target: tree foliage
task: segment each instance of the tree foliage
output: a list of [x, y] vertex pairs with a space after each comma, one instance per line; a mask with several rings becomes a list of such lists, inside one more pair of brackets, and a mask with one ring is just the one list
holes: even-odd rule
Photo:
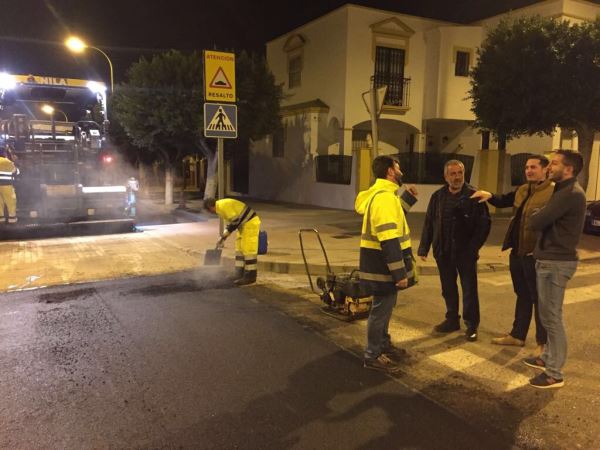
[[[134, 144], [139, 147], [160, 152], [168, 165], [174, 166], [188, 153], [199, 152], [205, 155], [209, 161], [209, 167], [215, 167], [211, 164], [216, 147], [204, 138], [203, 121], [203, 58], [200, 52], [184, 53], [172, 50], [154, 56], [150, 59], [142, 58], [130, 67], [127, 74], [127, 82], [119, 87], [113, 98], [113, 107], [117, 119]], [[238, 112], [238, 139], [246, 141], [259, 139], [272, 132], [278, 124], [279, 105], [281, 97], [281, 87], [277, 86], [264, 58], [242, 52], [236, 58], [236, 85]]]
[[478, 127], [491, 130], [510, 139], [524, 135], [543, 134], [551, 135], [557, 127], [576, 130], [579, 140], [579, 150], [583, 155], [586, 167], [582, 177], [582, 184], [586, 185], [594, 133], [600, 128], [600, 20], [573, 24], [555, 19], [536, 16], [502, 21], [496, 28], [490, 31], [478, 52], [478, 62], [472, 72], [471, 89], [470, 94]]
[[198, 140], [202, 138], [203, 129], [202, 116], [203, 99], [202, 82], [202, 56], [197, 52], [186, 54], [172, 50], [149, 58], [142, 58], [130, 67], [127, 74], [128, 81], [119, 87], [113, 98], [113, 108], [118, 119], [127, 134], [136, 146], [162, 152], [167, 164], [172, 165], [189, 152], [198, 146]]
[[279, 108], [282, 97], [282, 87], [275, 84], [275, 78], [270, 70], [264, 57], [242, 51], [236, 58], [236, 72], [238, 103], [239, 110], [238, 119], [241, 139], [258, 140], [273, 132], [280, 125]]

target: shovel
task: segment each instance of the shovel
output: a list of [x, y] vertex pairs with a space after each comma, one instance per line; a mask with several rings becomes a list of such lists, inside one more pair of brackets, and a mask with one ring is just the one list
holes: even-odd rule
[[204, 265], [220, 265], [221, 259], [222, 249], [223, 248], [218, 246], [214, 249], [207, 249], [205, 255], [204, 261]]

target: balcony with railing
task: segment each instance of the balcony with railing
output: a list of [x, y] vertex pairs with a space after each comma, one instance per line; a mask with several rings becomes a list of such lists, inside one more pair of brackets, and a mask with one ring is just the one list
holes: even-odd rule
[[410, 78], [389, 78], [379, 77], [375, 74], [374, 83], [376, 88], [387, 85], [387, 89], [382, 108], [384, 112], [397, 112], [404, 113], [410, 109], [409, 103], [410, 95]]

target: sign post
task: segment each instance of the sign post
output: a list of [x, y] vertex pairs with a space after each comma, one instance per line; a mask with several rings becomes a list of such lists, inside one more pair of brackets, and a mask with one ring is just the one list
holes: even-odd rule
[[[224, 138], [237, 138], [237, 105], [223, 104], [225, 102], [236, 103], [235, 76], [235, 54], [223, 52], [204, 50], [204, 92], [205, 96], [204, 113], [204, 133], [205, 137], [217, 138], [218, 199], [222, 199], [225, 195], [224, 166]], [[224, 226], [223, 219], [220, 219], [219, 232], [223, 234]]]

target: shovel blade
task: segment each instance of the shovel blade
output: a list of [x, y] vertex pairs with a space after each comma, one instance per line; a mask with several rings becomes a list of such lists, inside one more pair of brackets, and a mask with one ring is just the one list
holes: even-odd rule
[[222, 249], [209, 249], [207, 250], [206, 251], [204, 261], [204, 265], [220, 265], [221, 259]]

